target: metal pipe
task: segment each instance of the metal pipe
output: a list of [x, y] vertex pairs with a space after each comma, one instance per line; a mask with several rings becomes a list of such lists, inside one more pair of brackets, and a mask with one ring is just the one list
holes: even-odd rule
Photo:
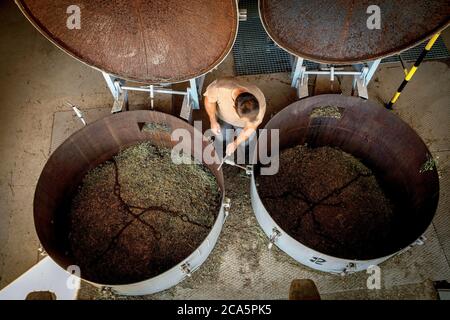
[[[188, 93], [184, 91], [178, 91], [167, 89], [153, 89], [154, 94], [155, 93], [168, 94], [183, 95], [187, 95]], [[125, 86], [121, 86], [121, 89], [124, 90], [131, 91], [148, 92], [152, 92], [152, 90], [148, 87], [141, 87]]]
[[351, 71], [333, 71], [335, 72], [329, 71], [305, 71], [304, 74], [319, 75], [332, 75], [330, 74], [339, 75], [359, 75], [363, 74], [361, 72]]

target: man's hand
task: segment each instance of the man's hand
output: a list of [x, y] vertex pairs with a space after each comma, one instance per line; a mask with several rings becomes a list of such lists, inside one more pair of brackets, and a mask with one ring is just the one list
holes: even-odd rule
[[229, 156], [233, 154], [236, 150], [238, 146], [236, 143], [237, 142], [233, 142], [229, 144], [228, 144], [226, 148], [226, 156]]
[[216, 136], [221, 134], [221, 130], [220, 125], [217, 121], [211, 121], [211, 131], [212, 131], [215, 136], [216, 134]]

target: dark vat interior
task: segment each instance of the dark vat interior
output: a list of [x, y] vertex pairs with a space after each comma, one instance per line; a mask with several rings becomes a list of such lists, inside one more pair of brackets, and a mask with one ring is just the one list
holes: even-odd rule
[[[378, 258], [392, 254], [404, 248], [420, 237], [430, 224], [436, 211], [439, 194], [439, 182], [436, 166], [423, 172], [424, 164], [432, 159], [427, 147], [415, 131], [394, 114], [372, 102], [353, 97], [348, 97], [337, 95], [321, 95], [297, 102], [286, 108], [270, 120], [265, 129], [279, 129], [280, 143], [280, 152], [295, 146], [307, 144], [311, 148], [329, 146], [337, 148], [356, 157], [373, 172], [384, 192], [394, 205], [394, 219], [392, 225], [386, 227], [392, 228], [392, 235], [387, 243], [367, 243], [367, 247], [379, 246], [377, 256], [349, 257], [327, 254], [341, 258], [365, 260]], [[339, 111], [328, 114], [317, 112], [331, 108]], [[261, 144], [270, 150], [270, 137]], [[256, 170], [257, 180], [261, 168], [257, 165]], [[275, 220], [276, 213], [269, 212]]]
[[[171, 140], [171, 131], [178, 129], [185, 129], [193, 138], [180, 141], [186, 148], [191, 147], [194, 152], [193, 157], [204, 164], [212, 172], [223, 195], [224, 185], [222, 171], [217, 170], [218, 164], [208, 165], [203, 162], [202, 151], [210, 143], [203, 137], [203, 148], [193, 148], [194, 140], [194, 128], [187, 123], [175, 117], [158, 112], [146, 111], [133, 111], [110, 116], [91, 124], [74, 134], [68, 139], [52, 154], [41, 175], [36, 189], [34, 201], [34, 216], [36, 231], [43, 246], [47, 253], [63, 268], [77, 264], [70, 249], [68, 234], [68, 207], [83, 178], [88, 171], [109, 160], [125, 147], [148, 141], [155, 145], [170, 148], [180, 142]], [[141, 130], [146, 123], [157, 124], [154, 130]], [[110, 286], [118, 283], [106, 283]], [[202, 137], [201, 132], [198, 137]]]

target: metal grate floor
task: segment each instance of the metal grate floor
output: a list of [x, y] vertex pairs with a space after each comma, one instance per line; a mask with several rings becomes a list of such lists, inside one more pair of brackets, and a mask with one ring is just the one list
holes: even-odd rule
[[[236, 76], [264, 74], [283, 72], [291, 72], [292, 68], [291, 63], [292, 59], [291, 55], [275, 44], [265, 31], [259, 16], [258, 5], [258, 0], [240, 0], [238, 6], [242, 9], [247, 9], [247, 21], [241, 21], [235, 45], [233, 49], [233, 53], [235, 65], [235, 72]], [[428, 54], [426, 60], [450, 58], [450, 53], [440, 37], [436, 43]], [[426, 44], [425, 43], [406, 51], [401, 54], [402, 59], [407, 62], [412, 62], [416, 61]], [[382, 63], [395, 63], [400, 61], [398, 55], [382, 59]], [[305, 61], [306, 65], [308, 69], [317, 69], [318, 64], [310, 61]]]
[[[441, 37], [439, 37], [432, 49], [427, 55], [425, 60], [432, 60], [450, 58], [450, 53], [444, 43]], [[407, 62], [415, 62], [425, 47], [427, 43], [422, 43], [422, 44], [403, 52], [400, 54], [403, 60]], [[383, 59], [381, 63], [394, 63], [401, 61], [397, 55]]]
[[233, 53], [235, 64], [235, 71], [236, 75], [247, 75], [264, 74], [282, 72], [286, 72], [291, 70], [291, 55], [277, 46], [266, 33], [259, 17], [258, 4], [258, 0], [242, 0], [238, 3], [241, 9], [247, 9], [247, 21], [240, 21], [238, 34], [235, 45], [233, 49]]

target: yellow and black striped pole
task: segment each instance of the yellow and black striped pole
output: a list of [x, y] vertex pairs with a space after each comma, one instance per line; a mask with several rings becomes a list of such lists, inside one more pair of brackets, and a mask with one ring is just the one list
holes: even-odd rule
[[403, 90], [414, 75], [420, 65], [426, 56], [433, 46], [440, 35], [440, 33], [436, 33], [430, 40], [413, 66], [406, 75], [404, 80], [398, 89], [396, 93], [389, 103], [385, 106], [389, 109], [392, 109], [394, 105], [400, 96]]

